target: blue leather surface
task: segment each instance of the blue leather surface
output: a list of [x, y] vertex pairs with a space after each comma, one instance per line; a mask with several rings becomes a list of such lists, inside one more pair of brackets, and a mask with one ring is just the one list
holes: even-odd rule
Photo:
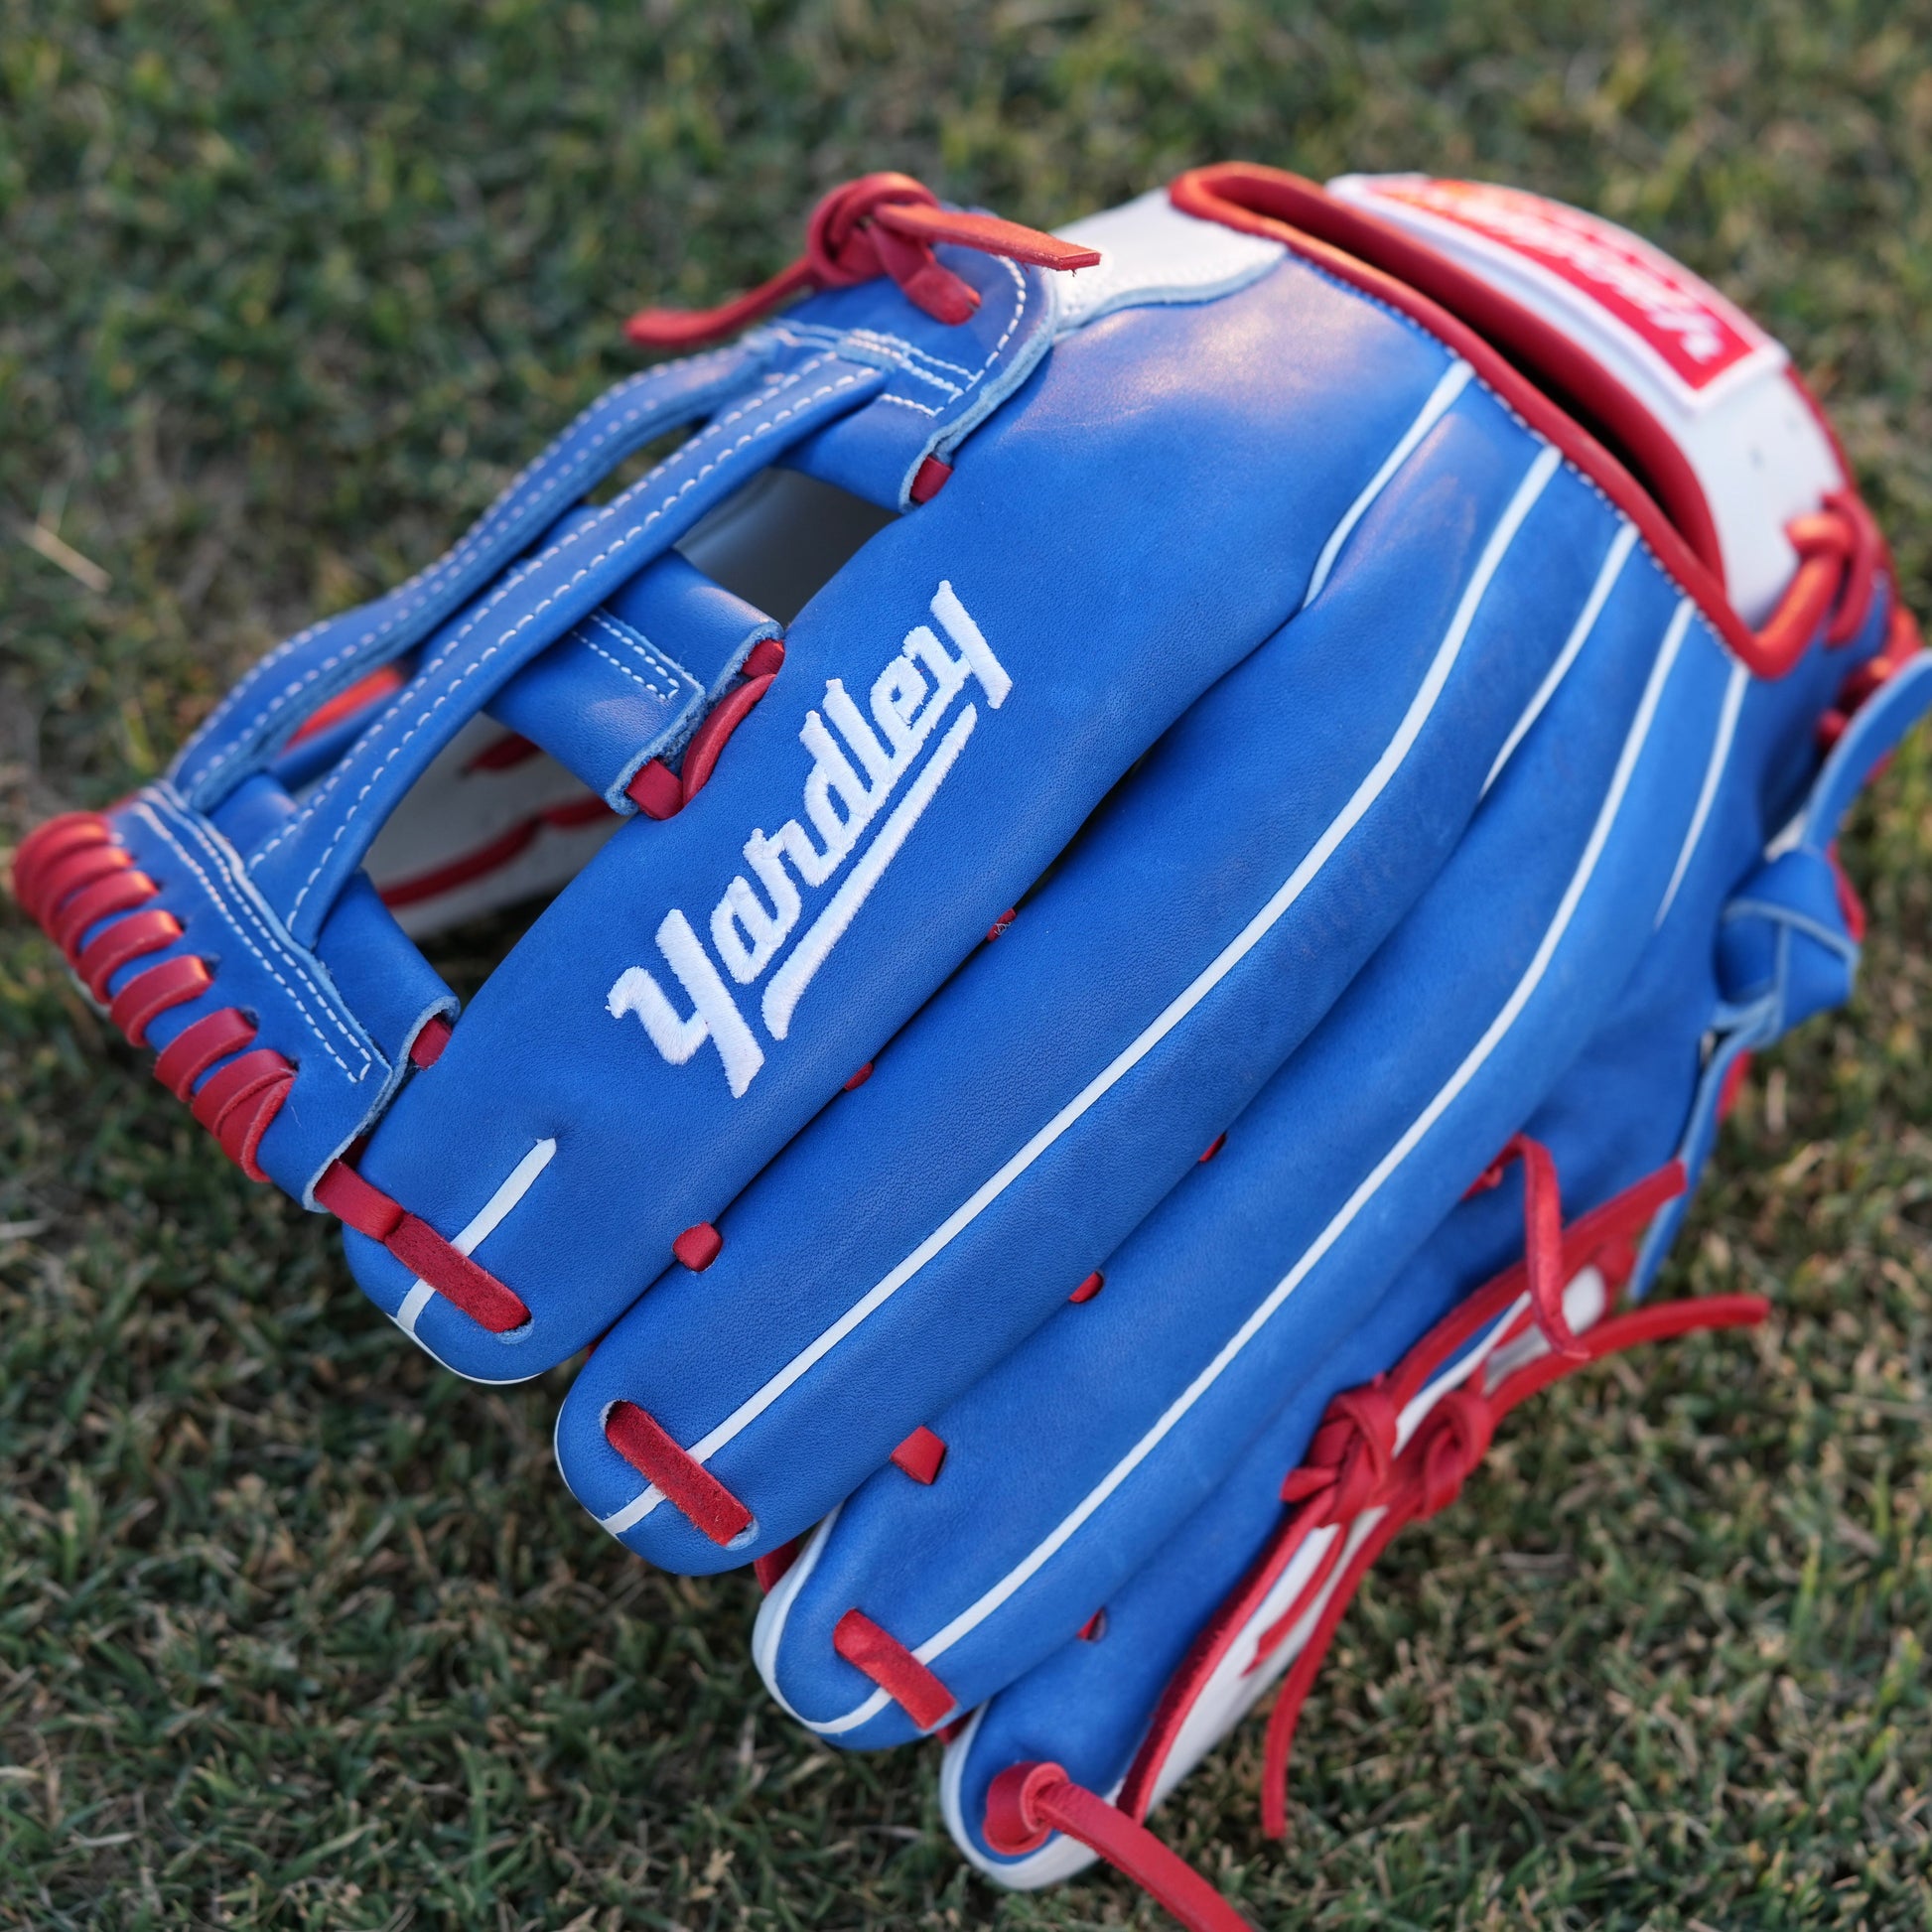
[[[641, 1403], [685, 1444], [705, 1439], [881, 1284], [905, 1277], [876, 1311], [708, 1460], [759, 1520], [757, 1552], [806, 1528], [1052, 1311], [1181, 1177], [1343, 989], [1459, 838], [1492, 763], [1587, 602], [1614, 531], [1599, 497], [1560, 469], [1528, 483], [1538, 452], [1486, 395], [1469, 392], [1369, 513], [1320, 597], [1178, 723], [1013, 923], [880, 1054], [875, 1075], [802, 1134], [725, 1216], [726, 1253], [702, 1278], [673, 1273], [605, 1339], [566, 1405], [557, 1440], [566, 1476], [593, 1512], [609, 1518], [643, 1487], [602, 1435], [600, 1416], [619, 1397]], [[624, 1532], [632, 1547], [675, 1569], [734, 1562], [662, 1506]], [[1458, 622], [1473, 572], [1530, 490], [1538, 489], [1465, 625]], [[1001, 1190], [934, 1252], [934, 1235], [996, 1184]], [[1111, 1070], [1196, 991], [1199, 997], [1115, 1078]]]
[[[1417, 1242], [1446, 1215], [1587, 1037], [1644, 945], [1694, 807], [1723, 697], [1725, 660], [1700, 623], [1674, 655], [1646, 730], [1643, 706], [1678, 605], [1667, 587], [1639, 567], [1604, 616], [1433, 887], [1303, 1047], [1231, 1128], [1226, 1149], [1173, 1193], [1108, 1265], [1106, 1291], [1054, 1319], [933, 1427], [949, 1445], [947, 1468], [929, 1491], [883, 1473], [851, 1502], [789, 1614], [775, 1672], [779, 1690], [809, 1723], [860, 1707], [872, 1686], [831, 1650], [830, 1627], [854, 1603], [915, 1648], [970, 1610], [1107, 1483], [1118, 1481], [1071, 1541], [931, 1663], [969, 1707], [1080, 1624], [1216, 1484], [1228, 1457], [1377, 1303]], [[845, 1742], [893, 1741], [909, 1733], [904, 1714], [891, 1705]], [[1629, 743], [1641, 746], [1599, 852], [1593, 846]], [[1485, 1206], [1501, 1227], [1521, 1192], [1514, 1178]], [[1157, 1448], [1136, 1449], [1158, 1420], [1185, 1399]], [[1262, 1324], [1221, 1369], [1219, 1352], [1255, 1320]]]
[[[688, 1225], [721, 1218], [747, 1182], [968, 956], [994, 917], [1022, 896], [1129, 764], [1205, 688], [1275, 632], [1298, 606], [1322, 542], [1441, 379], [1449, 359], [1434, 342], [1305, 270], [1284, 267], [1228, 301], [1118, 316], [1059, 344], [1018, 400], [975, 435], [945, 492], [874, 537], [789, 626], [785, 672], [739, 730], [708, 788], [673, 820], [626, 824], [548, 909], [473, 1002], [441, 1060], [400, 1094], [362, 1159], [367, 1176], [448, 1232], [462, 1228], [539, 1141], [555, 1140], [556, 1156], [477, 1257], [529, 1304], [535, 1317], [517, 1341], [498, 1340], [441, 1302], [424, 1311], [417, 1334], [462, 1372], [494, 1380], [536, 1373], [605, 1330], [670, 1262], [670, 1242]], [[650, 974], [681, 1019], [693, 1012], [657, 936], [673, 912], [705, 936], [754, 835], [804, 817], [811, 718], [832, 711], [831, 680], [862, 701], [921, 629], [957, 661], [933, 606], [948, 584], [1012, 682], [999, 704], [977, 676], [949, 698], [943, 734], [973, 723], [943, 780], [776, 1035], [759, 984], [742, 996], [759, 1060], [737, 1096], [712, 1041], [673, 1065], [614, 992], [629, 974]], [[350, 1236], [351, 1263], [378, 1304], [395, 1311], [411, 1284], [387, 1253]], [[1476, 514], [1447, 487], [1425, 514], [1452, 529]], [[1123, 549], [1118, 533], [1159, 519], [1167, 541]], [[902, 806], [931, 773], [942, 743], [888, 802]], [[842, 888], [831, 881], [800, 917], [816, 917]]]
[[[1301, 1459], [1329, 1396], [1383, 1370], [1451, 1306], [1520, 1252], [1520, 1200], [1497, 1190], [1453, 1207], [1365, 1319], [1341, 1336], [1253, 1440], [1227, 1455], [1228, 1468], [1147, 1561], [1118, 1566], [1120, 1581], [1082, 1577], [1105, 1596], [1107, 1633], [1097, 1644], [1069, 1640], [1094, 1607], [1060, 1613], [1058, 1636], [1033, 1635], [1034, 1663], [993, 1698], [947, 1773], [959, 1780], [959, 1812], [977, 1856], [998, 1863], [980, 1833], [988, 1784], [1008, 1763], [1040, 1757], [1060, 1762], [1089, 1787], [1107, 1792], [1124, 1776], [1173, 1669], [1281, 1516], [1280, 1477]], [[1665, 919], [1590, 1042], [1524, 1125], [1555, 1152], [1571, 1215], [1595, 1203], [1675, 1155], [1701, 1171], [1728, 1056], [1713, 1051], [1699, 1078], [1705, 1033], [1727, 1012], [1714, 972], [1723, 930], [1750, 904], [1796, 897], [1840, 957], [1848, 942], [1835, 897], [1821, 901], [1808, 882], [1790, 896], [1767, 884], [1766, 873], [1791, 876], [1785, 860], [1753, 874], [1756, 855], [1789, 814], [1790, 734], [1827, 701], [1845, 672], [1846, 658], [1817, 652], [1784, 684], [1748, 688], [1719, 795]], [[1932, 666], [1896, 677], [1861, 715], [1816, 784], [1806, 814], [1809, 849], [1822, 851], [1857, 780], [1932, 699]], [[872, 1591], [918, 1563], [901, 1518], [916, 1506], [887, 1472], [843, 1513], [831, 1542], [861, 1537], [856, 1505], [879, 1496], [867, 1548], [837, 1558], [845, 1588]], [[1805, 1015], [1790, 995], [1793, 955], [1783, 952], [1769, 993], [1778, 1019], [1754, 1011], [1758, 1045]], [[1676, 1202], [1655, 1222], [1645, 1264], [1653, 1270], [1683, 1211]], [[1884, 601], [1851, 656], [1867, 655], [1883, 635]], [[1072, 1334], [1084, 1310], [1071, 1309], [1052, 1325]], [[1236, 1130], [1243, 1140], [1265, 1109], [1266, 1096]], [[1060, 1444], [1034, 1436], [1048, 1466]]]

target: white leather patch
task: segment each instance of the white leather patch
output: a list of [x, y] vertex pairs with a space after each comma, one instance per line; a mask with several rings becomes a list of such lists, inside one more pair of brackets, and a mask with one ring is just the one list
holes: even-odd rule
[[1408, 231], [1507, 295], [1578, 344], [1640, 402], [1680, 447], [1703, 490], [1717, 531], [1727, 595], [1747, 624], [1762, 623], [1786, 586], [1798, 561], [1783, 532], [1789, 519], [1819, 509], [1824, 493], [1846, 483], [1828, 437], [1791, 378], [1786, 351], [1721, 294], [1647, 242], [1607, 220], [1520, 191], [1410, 175], [1349, 175], [1329, 182], [1327, 192]]
[[1117, 309], [1142, 305], [1203, 302], [1237, 291], [1274, 267], [1288, 251], [1283, 244], [1184, 213], [1173, 207], [1165, 189], [1158, 189], [1120, 207], [1081, 219], [1058, 231], [1063, 238], [1100, 250], [1103, 260], [1095, 267], [1047, 278], [1058, 299], [1055, 335], [1070, 333]]

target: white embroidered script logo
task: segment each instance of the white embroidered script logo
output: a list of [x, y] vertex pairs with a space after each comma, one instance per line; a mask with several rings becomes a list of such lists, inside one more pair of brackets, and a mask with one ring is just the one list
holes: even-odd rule
[[[828, 681], [821, 710], [809, 712], [798, 738], [813, 761], [803, 783], [803, 820], [789, 817], [772, 835], [756, 829], [742, 847], [749, 871], [732, 879], [708, 919], [713, 949], [733, 982], [749, 988], [770, 969], [804, 914], [804, 894], [831, 884], [890, 802], [885, 821], [764, 985], [759, 1012], [771, 1038], [785, 1040], [799, 999], [937, 792], [979, 720], [973, 702], [960, 708], [927, 758], [920, 755], [970, 680], [977, 680], [990, 710], [999, 710], [1013, 684], [948, 582], [941, 582], [930, 604], [931, 614], [958, 654], [954, 656], [929, 624], [916, 625], [871, 686], [869, 721], [837, 678]], [[647, 967], [629, 966], [613, 984], [606, 1003], [613, 1018], [635, 1015], [665, 1061], [681, 1066], [709, 1039], [720, 1055], [733, 1097], [742, 1097], [764, 1062], [763, 1049], [732, 991], [682, 909], [671, 909], [656, 928], [656, 947], [692, 1007], [681, 1015]]]

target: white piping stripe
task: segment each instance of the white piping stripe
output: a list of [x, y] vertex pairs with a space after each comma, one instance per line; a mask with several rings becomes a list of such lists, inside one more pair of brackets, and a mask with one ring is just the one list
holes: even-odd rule
[[1457, 357], [1433, 391], [1414, 422], [1334, 528], [1317, 560], [1301, 608], [1306, 609], [1322, 590], [1344, 542], [1381, 491], [1471, 379], [1472, 367]]
[[[462, 1255], [470, 1256], [521, 1200], [532, 1183], [555, 1154], [558, 1146], [554, 1138], [537, 1142], [502, 1182], [480, 1211], [450, 1243]], [[435, 1296], [435, 1290], [419, 1278], [414, 1282], [393, 1319], [414, 1339], [418, 1320]]]
[[[922, 1242], [828, 1328], [688, 1451], [702, 1463], [733, 1440], [946, 1247], [1190, 1014], [1268, 933], [1307, 889], [1398, 772], [1429, 718], [1454, 666], [1483, 596], [1514, 537], [1562, 460], [1554, 447], [1546, 445], [1528, 470], [1487, 542], [1444, 639], [1394, 737], [1347, 803], [1288, 879], [1240, 932], [1155, 1021]], [[616, 1535], [656, 1509], [663, 1493], [654, 1486], [602, 1523]]]
[[1485, 796], [1563, 680], [1586, 639], [1592, 630], [1616, 581], [1638, 538], [1634, 524], [1622, 522], [1586, 604], [1563, 648], [1531, 702], [1498, 753], [1481, 790]]
[[1752, 676], [1741, 662], [1732, 666], [1724, 699], [1720, 724], [1694, 815], [1656, 919], [1656, 927], [1661, 927], [1673, 903], [1703, 834], [1726, 764], [1744, 695]]
[[[1585, 851], [1535, 955], [1495, 1018], [1450, 1077], [1333, 1216], [1317, 1238], [1196, 1377], [1100, 1483], [1021, 1564], [911, 1654], [927, 1665], [984, 1621], [1040, 1569], [1112, 1495], [1207, 1392], [1332, 1247], [1474, 1077], [1516, 1022], [1543, 979], [1589, 883], [1627, 791], [1694, 611], [1690, 599], [1682, 599], [1665, 635]], [[864, 1723], [872, 1708], [883, 1708], [883, 1692], [843, 1718], [809, 1725], [818, 1734], [835, 1734]]]

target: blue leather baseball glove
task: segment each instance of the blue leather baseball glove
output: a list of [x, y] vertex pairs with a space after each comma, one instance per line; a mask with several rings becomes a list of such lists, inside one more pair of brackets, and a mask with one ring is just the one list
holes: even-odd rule
[[[1779, 347], [1709, 287], [1619, 228], [1522, 193], [1408, 176], [1309, 182], [1229, 165], [1048, 237], [871, 176], [821, 204], [801, 262], [723, 310], [637, 317], [639, 343], [695, 350], [618, 385], [522, 474], [449, 555], [383, 599], [292, 637], [237, 686], [161, 781], [108, 812], [57, 819], [21, 847], [16, 886], [100, 1004], [245, 1170], [341, 1220], [356, 1278], [417, 1343], [473, 1380], [518, 1381], [592, 1348], [558, 1419], [557, 1453], [572, 1490], [629, 1548], [686, 1573], [756, 1562], [767, 1589], [755, 1654], [775, 1698], [820, 1736], [859, 1748], [945, 1733], [945, 1815], [968, 1858], [1005, 1884], [1044, 1884], [1104, 1854], [1201, 1927], [1240, 1921], [1145, 1831], [1147, 1811], [1279, 1678], [1268, 1819], [1301, 1702], [1355, 1582], [1401, 1524], [1449, 1500], [1508, 1408], [1561, 1373], [1644, 1338], [1755, 1318], [1756, 1303], [1642, 1304], [1749, 1051], [1849, 991], [1860, 922], [1831, 846], [1846, 801], [1932, 695], [1883, 546], [1828, 428]], [[553, 898], [462, 1015], [411, 936], [537, 892]], [[597, 506], [607, 477], [675, 433], [671, 454]]]

